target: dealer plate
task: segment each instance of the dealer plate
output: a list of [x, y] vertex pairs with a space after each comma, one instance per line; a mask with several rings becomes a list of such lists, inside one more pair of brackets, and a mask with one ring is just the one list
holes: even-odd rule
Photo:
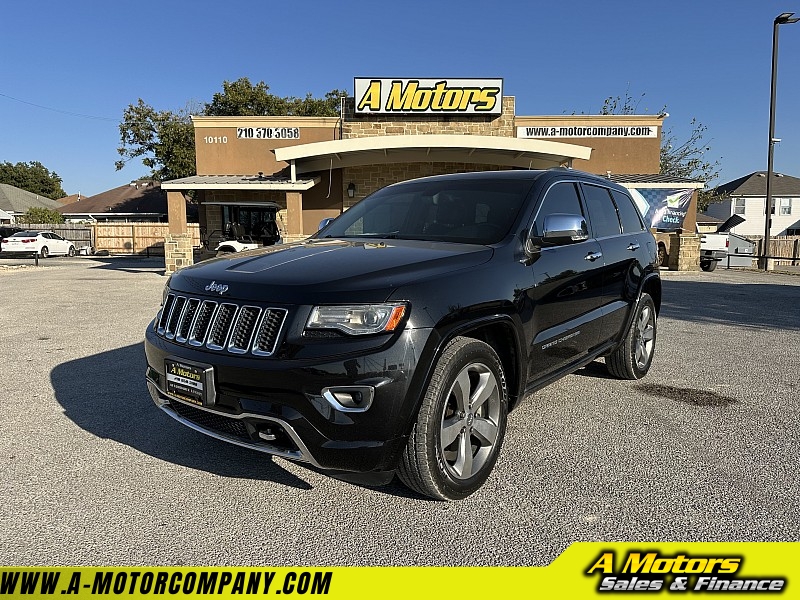
[[170, 395], [195, 405], [206, 406], [213, 404], [215, 397], [213, 377], [213, 366], [179, 359], [166, 358], [165, 362], [166, 384], [166, 392]]

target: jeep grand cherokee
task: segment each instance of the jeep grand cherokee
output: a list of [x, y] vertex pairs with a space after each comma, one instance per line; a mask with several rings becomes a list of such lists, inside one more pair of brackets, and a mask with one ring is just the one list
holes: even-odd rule
[[395, 472], [410, 489], [437, 499], [461, 499], [478, 490], [492, 471], [504, 438], [508, 411], [528, 394], [602, 356], [612, 376], [634, 380], [647, 374], [653, 358], [661, 296], [656, 244], [626, 190], [602, 178], [572, 170], [556, 170], [488, 172], [431, 177], [392, 185], [372, 194], [305, 241], [217, 259], [180, 270], [167, 282], [162, 307], [146, 334], [147, 383], [155, 404], [181, 423], [216, 438], [344, 475], [358, 474], [371, 483], [387, 483]]

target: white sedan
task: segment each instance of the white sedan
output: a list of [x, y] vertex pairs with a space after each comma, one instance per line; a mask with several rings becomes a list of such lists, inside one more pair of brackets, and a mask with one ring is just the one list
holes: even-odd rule
[[0, 241], [0, 254], [36, 254], [43, 258], [53, 255], [61, 255], [74, 256], [76, 252], [74, 243], [50, 231], [20, 231]]

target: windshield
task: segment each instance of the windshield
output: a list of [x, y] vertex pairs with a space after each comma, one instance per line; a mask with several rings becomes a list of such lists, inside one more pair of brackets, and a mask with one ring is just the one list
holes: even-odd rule
[[497, 243], [508, 234], [518, 215], [533, 182], [529, 180], [487, 179], [444, 179], [395, 185], [379, 190], [345, 212], [315, 236], [319, 238], [359, 238], [414, 239], [463, 243], [486, 244]]
[[36, 237], [39, 235], [39, 232], [31, 231], [21, 231], [23, 232], [18, 232], [13, 234], [11, 237], [27, 238]]

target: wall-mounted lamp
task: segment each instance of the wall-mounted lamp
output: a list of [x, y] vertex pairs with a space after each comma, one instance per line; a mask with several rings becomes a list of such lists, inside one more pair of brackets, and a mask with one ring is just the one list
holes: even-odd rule
[[352, 182], [350, 182], [347, 187], [347, 194], [349, 198], [354, 198], [355, 194], [356, 188], [355, 184]]

